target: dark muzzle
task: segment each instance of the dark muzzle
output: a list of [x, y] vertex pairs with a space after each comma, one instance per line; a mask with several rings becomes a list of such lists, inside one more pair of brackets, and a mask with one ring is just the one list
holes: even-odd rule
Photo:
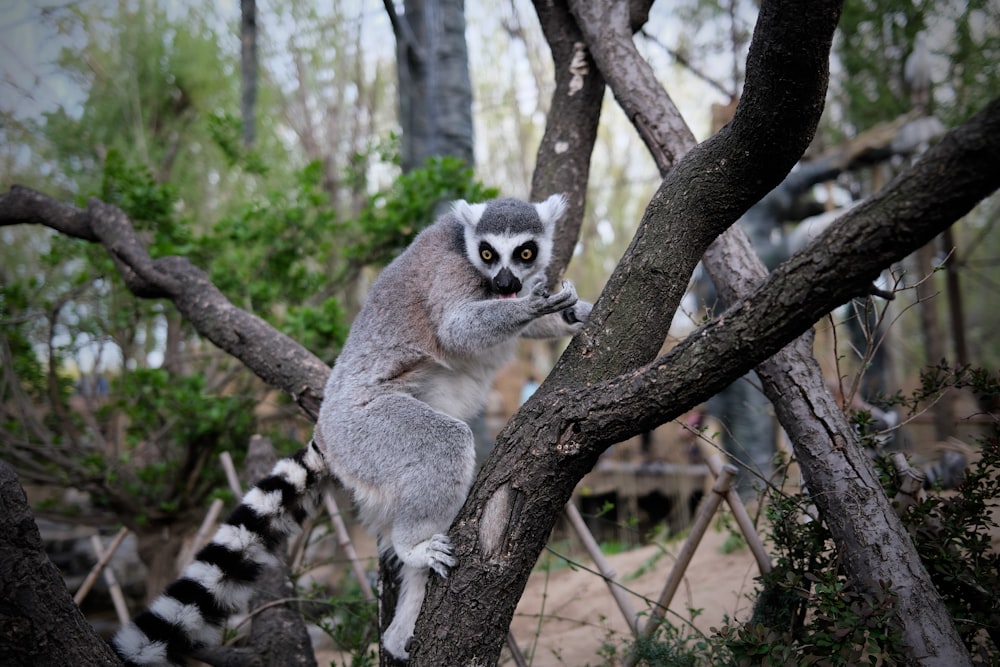
[[513, 273], [509, 268], [502, 268], [493, 280], [493, 290], [502, 296], [507, 296], [515, 294], [520, 291], [522, 286], [521, 282]]

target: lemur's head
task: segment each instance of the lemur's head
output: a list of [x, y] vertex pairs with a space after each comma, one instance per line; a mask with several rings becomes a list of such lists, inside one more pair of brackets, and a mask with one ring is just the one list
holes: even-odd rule
[[514, 199], [500, 199], [472, 205], [461, 199], [453, 204], [453, 213], [463, 225], [466, 254], [469, 260], [488, 280], [493, 291], [502, 298], [515, 298], [530, 278], [544, 272], [550, 260], [555, 226], [566, 210], [566, 200], [562, 194], [555, 194], [542, 202], [533, 204]]

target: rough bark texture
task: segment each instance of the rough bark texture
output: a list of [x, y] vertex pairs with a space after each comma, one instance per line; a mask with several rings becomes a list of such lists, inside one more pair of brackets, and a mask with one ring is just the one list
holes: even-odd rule
[[[691, 150], [668, 174], [650, 202], [629, 248], [605, 287], [605, 296], [596, 303], [590, 326], [570, 344], [568, 360], [580, 355], [588, 359], [587, 365], [573, 363], [573, 373], [564, 373], [565, 364], [558, 364], [549, 378], [557, 385], [606, 379], [651, 360], [660, 348], [692, 272], [708, 244], [785, 176], [807, 146], [821, 114], [826, 86], [829, 47], [837, 21], [839, 4], [828, 0], [811, 6], [808, 22], [787, 2], [764, 2], [748, 59], [746, 93], [735, 120], [711, 139]], [[622, 10], [610, 8], [593, 19], [605, 28], [623, 20]], [[766, 104], [757, 90], [780, 91]], [[621, 29], [606, 36], [602, 31], [595, 39], [613, 38]], [[683, 239], [683, 243], [664, 243], [665, 239]], [[595, 12], [597, 3], [582, 9]], [[628, 108], [629, 117], [641, 111]]]
[[[584, 37], [571, 14], [566, 0], [535, 0], [534, 5], [553, 60], [555, 87], [549, 110], [549, 119], [559, 119], [547, 123], [537, 154], [532, 180], [530, 200], [539, 201], [554, 193], [561, 192], [567, 197], [568, 207], [556, 232], [548, 277], [553, 284], [559, 281], [569, 262], [577, 242], [584, 215], [590, 170], [590, 159], [596, 139], [605, 87], [604, 79], [585, 45]], [[624, 11], [629, 37], [645, 23], [652, 2], [648, 0], [632, 0]]]
[[[415, 650], [414, 665], [494, 663], [516, 599], [509, 592], [520, 590], [562, 504], [604, 447], [683, 413], [802, 333], [826, 311], [864, 291], [879, 270], [949, 224], [996, 187], [996, 176], [985, 175], [998, 146], [976, 146], [971, 136], [988, 137], [997, 121], [996, 104], [948, 141], [868, 211], [860, 212], [807, 252], [802, 253], [751, 298], [694, 335], [662, 360], [618, 380], [599, 382], [607, 363], [609, 376], [630, 369], [661, 344], [669, 317], [656, 317], [655, 304], [672, 285], [665, 278], [673, 269], [661, 248], [642, 238], [659, 225], [658, 241], [673, 238], [671, 226], [689, 221], [687, 240], [703, 250], [714, 237], [783, 177], [808, 143], [821, 111], [829, 43], [839, 10], [837, 3], [814, 8], [808, 29], [794, 25], [794, 8], [764, 3], [756, 35], [766, 35], [766, 44], [755, 38], [748, 67], [748, 90], [736, 119], [716, 137], [692, 153], [664, 180], [623, 263], [595, 308], [595, 316], [557, 368], [557, 382], [548, 381], [500, 436], [493, 458], [480, 477], [453, 529], [460, 565], [446, 582], [432, 584], [417, 636], [430, 640]], [[923, 180], [948, 164], [968, 187], [952, 202], [927, 201], [939, 195]], [[893, 203], [917, 196], [943, 217], [929, 220]], [[676, 276], [680, 293], [696, 260], [694, 256]], [[626, 301], [638, 304], [636, 312], [608, 317]], [[460, 618], [447, 615], [458, 604], [471, 611]], [[898, 226], [887, 229], [882, 215], [894, 215]], [[971, 158], [964, 168], [953, 161], [962, 153]], [[754, 86], [773, 94], [770, 102]], [[642, 264], [642, 271], [631, 270], [631, 263]]]
[[0, 663], [8, 667], [35, 667], [39, 665], [112, 666], [121, 664], [110, 648], [94, 631], [75, 605], [59, 572], [48, 558], [19, 480], [13, 470], [0, 461]]
[[[1000, 149], [1000, 101], [996, 101], [967, 124], [952, 133], [876, 200], [851, 213], [810, 247], [779, 267], [759, 289], [651, 364], [604, 382], [563, 384], [536, 393], [501, 433], [493, 454], [452, 529], [459, 564], [446, 581], [433, 580], [417, 631], [418, 642], [411, 665], [491, 664], [496, 661], [514, 606], [556, 517], [577, 482], [606, 447], [681, 415], [788, 344], [834, 307], [865, 291], [880, 269], [904, 257], [953, 222], [1000, 185], [1000, 175], [989, 170]], [[950, 173], [954, 180], [940, 178], [941, 173]]]
[[567, 197], [568, 207], [556, 234], [548, 278], [553, 284], [560, 279], [569, 261], [578, 238], [585, 207], [591, 155], [596, 138], [605, 86], [603, 78], [583, 44], [582, 35], [570, 15], [565, 1], [535, 1], [535, 8], [552, 55], [556, 87], [550, 104], [549, 117], [562, 119], [557, 123], [548, 121], [539, 147], [531, 187], [531, 201], [539, 201], [556, 192], [562, 192]]

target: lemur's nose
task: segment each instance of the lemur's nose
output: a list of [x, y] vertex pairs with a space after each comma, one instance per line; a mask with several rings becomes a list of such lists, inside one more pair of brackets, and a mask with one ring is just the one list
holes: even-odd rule
[[520, 291], [522, 285], [520, 280], [516, 277], [510, 269], [505, 267], [499, 271], [493, 280], [493, 286], [494, 290], [501, 295], [509, 295], [514, 294]]

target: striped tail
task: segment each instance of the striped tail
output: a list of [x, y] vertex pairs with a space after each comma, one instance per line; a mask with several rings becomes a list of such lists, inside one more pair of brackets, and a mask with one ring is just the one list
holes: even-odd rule
[[323, 482], [330, 477], [321, 449], [312, 441], [308, 446], [277, 462], [268, 476], [258, 481], [207, 544], [174, 582], [143, 612], [115, 635], [113, 646], [126, 665], [183, 665], [185, 656], [201, 646], [220, 644], [222, 626], [230, 615], [245, 610], [255, 589], [255, 583], [264, 569], [281, 562], [276, 552], [280, 546], [318, 506]]

